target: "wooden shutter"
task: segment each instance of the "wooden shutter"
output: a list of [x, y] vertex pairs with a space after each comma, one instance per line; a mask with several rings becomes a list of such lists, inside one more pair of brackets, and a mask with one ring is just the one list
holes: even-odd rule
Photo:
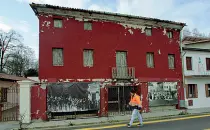
[[196, 83], [194, 87], [195, 89], [195, 98], [198, 98], [198, 90], [197, 85]]
[[192, 66], [191, 57], [186, 57], [186, 64], [187, 70], [192, 70]]
[[189, 86], [187, 84], [185, 88], [186, 88], [186, 97], [188, 100], [189, 96]]
[[208, 84], [205, 84], [206, 97], [209, 97]]
[[210, 70], [210, 58], [206, 58], [206, 69], [209, 70]]

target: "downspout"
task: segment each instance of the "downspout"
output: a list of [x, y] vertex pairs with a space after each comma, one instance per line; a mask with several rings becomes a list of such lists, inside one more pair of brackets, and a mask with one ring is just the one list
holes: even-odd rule
[[185, 102], [185, 95], [186, 97], [185, 92], [185, 86], [184, 88], [185, 84], [185, 77], [184, 64], [184, 60], [185, 52], [183, 55], [183, 42], [182, 44], [183, 36], [183, 32], [181, 29], [180, 34], [180, 51], [181, 55], [180, 55], [182, 63], [182, 85], [184, 92], [183, 90], [184, 95], [183, 93], [184, 97], [184, 104]]

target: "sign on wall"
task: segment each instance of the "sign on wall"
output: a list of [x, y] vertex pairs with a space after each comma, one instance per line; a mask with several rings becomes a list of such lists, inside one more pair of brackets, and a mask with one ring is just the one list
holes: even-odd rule
[[80, 82], [76, 83], [52, 83], [47, 86], [47, 92], [48, 90], [47, 99], [47, 103], [48, 111], [53, 112], [69, 112], [82, 111], [95, 110], [99, 110], [100, 96], [100, 87], [99, 83], [95, 82], [88, 82], [90, 83], [83, 82]]
[[148, 94], [149, 102], [149, 106], [162, 106], [173, 105], [178, 104], [178, 100], [177, 87], [177, 82], [149, 82], [148, 85]]

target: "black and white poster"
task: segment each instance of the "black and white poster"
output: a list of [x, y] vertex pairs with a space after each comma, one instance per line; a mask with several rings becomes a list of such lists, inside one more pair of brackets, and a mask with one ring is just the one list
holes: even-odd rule
[[71, 112], [82, 111], [95, 110], [99, 110], [100, 96], [100, 84], [97, 82], [77, 82], [75, 83], [52, 83], [47, 86], [47, 103], [48, 111], [53, 112]]
[[148, 85], [148, 94], [149, 102], [149, 106], [162, 106], [173, 105], [178, 104], [177, 86], [177, 82], [149, 82]]

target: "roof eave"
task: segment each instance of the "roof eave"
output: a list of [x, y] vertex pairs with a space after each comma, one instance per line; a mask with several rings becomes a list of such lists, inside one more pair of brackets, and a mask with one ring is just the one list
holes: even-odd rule
[[78, 11], [83, 12], [87, 12], [99, 14], [109, 15], [114, 16], [118, 16], [130, 18], [142, 19], [143, 20], [154, 21], [158, 23], [159, 22], [168, 23], [166, 24], [171, 24], [176, 25], [181, 27], [178, 29], [182, 30], [184, 26], [185, 28], [186, 24], [187, 23], [173, 22], [175, 21], [163, 20], [155, 18], [140, 17], [140, 16], [129, 15], [116, 13], [107, 12], [97, 11], [90, 10], [80, 9], [70, 8], [57, 6], [42, 4], [37, 4], [33, 3], [31, 4], [30, 5], [36, 15], [40, 14], [39, 13], [37, 9], [38, 8], [51, 8], [56, 9], [67, 10]]

